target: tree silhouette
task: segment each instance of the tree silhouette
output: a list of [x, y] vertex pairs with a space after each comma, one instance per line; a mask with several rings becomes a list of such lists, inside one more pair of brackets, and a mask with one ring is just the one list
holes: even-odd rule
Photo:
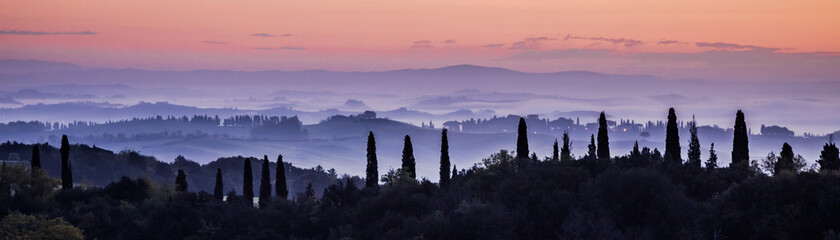
[[749, 161], [748, 138], [748, 132], [745, 121], [744, 113], [739, 109], [736, 114], [736, 117], [734, 129], [733, 145], [732, 154], [732, 162], [730, 163], [730, 167], [736, 167], [745, 168], [749, 167]]
[[309, 199], [314, 199], [315, 195], [315, 192], [312, 186], [312, 182], [308, 183], [305, 189], [305, 191], [304, 193], [306, 198]]
[[66, 190], [73, 188], [73, 181], [71, 165], [69, 159], [70, 144], [67, 135], [63, 135], [62, 137], [60, 150], [61, 158], [61, 171], [62, 189]]
[[593, 135], [592, 133], [590, 142], [588, 146], [588, 152], [587, 157], [591, 159], [597, 159], [596, 146], [596, 144], [594, 134]]
[[278, 198], [284, 199], [288, 199], [288, 195], [289, 193], [285, 173], [285, 165], [283, 161], [283, 155], [278, 155], [276, 168], [275, 179], [275, 193]]
[[365, 187], [377, 187], [379, 178], [378, 169], [378, 165], [376, 151], [376, 146], [374, 134], [370, 130], [367, 143], [367, 159], [366, 174], [366, 178]]
[[246, 199], [247, 201], [252, 202], [253, 200], [254, 195], [253, 188], [253, 181], [252, 168], [250, 160], [250, 158], [246, 158], [244, 163], [243, 176], [243, 195]]
[[786, 141], [783, 145], [782, 150], [775, 164], [774, 169], [774, 174], [779, 174], [784, 171], [796, 172], [796, 168], [794, 162], [794, 154], [790, 145]]
[[553, 145], [552, 155], [551, 160], [554, 161], [559, 161], [560, 159], [559, 148], [559, 144], [557, 139], [555, 137], [555, 141]]
[[413, 153], [413, 149], [410, 136], [406, 135], [404, 139], [404, 146], [402, 154], [402, 164], [401, 168], [404, 173], [409, 177], [416, 180], [416, 163], [415, 158]]
[[39, 149], [38, 144], [34, 144], [32, 152], [31, 163], [30, 161], [31, 169], [33, 173], [41, 169], [41, 164], [40, 153]]
[[452, 173], [450, 174], [452, 174], [450, 179], [453, 179], [458, 176], [457, 167], [456, 165], [453, 165]]
[[450, 175], [450, 169], [449, 146], [448, 142], [447, 129], [442, 129], [441, 146], [440, 172], [440, 179], [439, 183], [441, 187], [449, 185]]
[[838, 151], [838, 148], [833, 141], [833, 136], [829, 136], [830, 139], [829, 142], [824, 145], [820, 155], [820, 159], [817, 161], [820, 165], [820, 171], [833, 171], [840, 170], [840, 151]]
[[717, 159], [718, 159], [717, 155], [714, 149], [714, 143], [711, 143], [711, 144], [709, 152], [710, 155], [709, 158], [706, 162], [706, 169], [711, 171], [712, 170], [718, 167]]
[[651, 158], [651, 161], [655, 163], [658, 163], [662, 161], [662, 156], [660, 151], [656, 148], [654, 148]]
[[701, 168], [702, 161], [701, 158], [701, 154], [700, 143], [697, 135], [697, 131], [696, 120], [693, 118], [689, 125], [690, 129], [690, 137], [688, 153], [688, 159], [686, 163], [689, 166], [697, 169]]
[[518, 128], [516, 158], [519, 159], [528, 159], [530, 151], [529, 150], [527, 134], [527, 127], [526, 122], [524, 118], [520, 117]]
[[669, 109], [666, 131], [665, 150], [664, 157], [666, 161], [671, 161], [677, 163], [682, 163], [680, 146], [679, 139], [679, 135], [677, 123], [677, 119], [674, 108]]
[[176, 177], [175, 186], [175, 190], [178, 192], [187, 192], [188, 186], [188, 184], [186, 180], [186, 175], [182, 169], [179, 169]]
[[261, 208], [265, 208], [270, 201], [271, 197], [271, 183], [269, 167], [269, 161], [267, 155], [264, 155], [264, 160], [262, 166], [260, 183], [259, 200], [259, 204]]
[[214, 199], [217, 201], [222, 201], [224, 196], [224, 189], [223, 184], [222, 173], [221, 168], [217, 168], [215, 185], [214, 190]]
[[599, 118], [598, 140], [597, 145], [597, 154], [599, 159], [608, 159], [611, 157], [610, 154], [609, 143], [608, 130], [607, 121], [605, 116], [605, 112], [602, 111]]
[[641, 152], [639, 148], [638, 141], [635, 141], [634, 144], [633, 148], [630, 154], [630, 158], [635, 160], [641, 158]]
[[563, 138], [563, 145], [560, 152], [560, 157], [561, 161], [565, 162], [570, 161], [572, 160], [571, 151], [571, 144], [572, 144], [567, 131], [564, 131]]

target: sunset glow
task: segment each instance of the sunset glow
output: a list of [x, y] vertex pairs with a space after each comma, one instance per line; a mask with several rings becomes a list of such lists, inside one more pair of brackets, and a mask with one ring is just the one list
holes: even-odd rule
[[[520, 53], [572, 49], [609, 50], [613, 55], [649, 53], [695, 53], [707, 51], [741, 51], [768, 50], [775, 54], [819, 52], [824, 55], [836, 55], [840, 48], [840, 2], [828, 0], [792, 2], [788, 1], [509, 1], [321, 1], [143, 1], [135, 2], [95, 0], [79, 2], [73, 1], [9, 0], [0, 4], [0, 58], [33, 59], [70, 62], [91, 67], [125, 67], [169, 70], [212, 69], [251, 70], [282, 69], [287, 70], [318, 69], [363, 71], [431, 67], [464, 63], [499, 66], [528, 71], [595, 70], [615, 72], [622, 68], [587, 66], [600, 61], [553, 63], [549, 61], [503, 60]], [[643, 63], [638, 73], [661, 73], [648, 68], [652, 63]]]

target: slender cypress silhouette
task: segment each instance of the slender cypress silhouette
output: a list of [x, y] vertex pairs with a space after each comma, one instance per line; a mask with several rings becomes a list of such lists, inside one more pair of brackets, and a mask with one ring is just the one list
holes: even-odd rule
[[283, 155], [278, 155], [276, 168], [275, 179], [275, 193], [278, 198], [284, 199], [288, 199], [288, 193], [289, 195], [288, 189], [285, 172], [285, 165], [283, 161]]
[[564, 132], [563, 137], [563, 145], [561, 149], [560, 159], [565, 162], [566, 161], [570, 161], [572, 160], [571, 151], [571, 141], [568, 132]]
[[597, 154], [599, 159], [610, 159], [609, 139], [608, 134], [608, 130], [607, 121], [605, 116], [605, 112], [602, 111], [599, 118], [598, 140], [597, 145]]
[[774, 174], [779, 174], [785, 171], [796, 172], [796, 168], [794, 164], [794, 154], [790, 145], [786, 141], [783, 145], [782, 149], [776, 163], [774, 167]]
[[693, 117], [692, 120], [689, 124], [690, 124], [690, 135], [689, 148], [687, 153], [688, 157], [686, 164], [691, 167], [699, 169], [702, 165], [700, 143], [697, 134], [697, 130], [696, 121]]
[[593, 135], [592, 133], [590, 142], [588, 146], [588, 152], [587, 157], [591, 159], [597, 159], [597, 151], [595, 139], [594, 134]]
[[410, 136], [406, 135], [404, 139], [404, 146], [402, 154], [402, 165], [401, 170], [409, 177], [416, 180], [416, 161], [413, 153], [413, 149]]
[[551, 160], [554, 161], [559, 161], [560, 159], [559, 148], [559, 144], [557, 139], [555, 137], [555, 141], [553, 145], [552, 156]]
[[252, 168], [250, 160], [250, 158], [246, 158], [244, 163], [243, 176], [243, 195], [247, 201], [251, 202], [252, 201], [253, 201], [254, 194], [253, 189], [253, 181]]
[[641, 157], [641, 152], [639, 148], [638, 141], [635, 141], [634, 144], [633, 148], [630, 154], [630, 158], [634, 160], [639, 160], [637, 159]]
[[66, 190], [73, 188], [73, 183], [71, 165], [69, 159], [69, 154], [70, 148], [69, 141], [67, 135], [63, 135], [62, 137], [60, 150], [61, 158], [61, 169], [62, 189]]
[[682, 163], [681, 154], [681, 150], [679, 140], [679, 130], [677, 124], [677, 119], [674, 108], [669, 108], [668, 119], [666, 129], [665, 150], [664, 157], [666, 161], [671, 161], [677, 163]]
[[217, 168], [216, 176], [216, 180], [214, 190], [214, 199], [217, 201], [222, 201], [224, 196], [224, 189], [223, 184], [222, 173], [221, 168]]
[[377, 187], [379, 178], [378, 169], [378, 164], [376, 152], [376, 143], [374, 135], [370, 130], [367, 143], [367, 155], [366, 178], [365, 187]]
[[442, 129], [441, 144], [440, 170], [440, 186], [448, 186], [450, 179], [450, 169], [449, 146], [448, 142], [447, 129]]
[[264, 160], [262, 166], [260, 183], [259, 198], [259, 204], [261, 208], [265, 208], [271, 199], [271, 183], [269, 167], [269, 161], [267, 155], [264, 155]]
[[457, 167], [458, 166], [454, 165], [453, 164], [452, 175], [451, 179], [453, 179], [458, 176]]
[[731, 153], [732, 160], [729, 167], [736, 167], [745, 168], [749, 167], [749, 160], [748, 137], [748, 132], [745, 121], [744, 113], [739, 109], [736, 114], [736, 119], [735, 121], [734, 132], [732, 154]]
[[712, 170], [718, 167], [717, 159], [718, 159], [716, 152], [714, 149], [714, 143], [711, 143], [711, 144], [709, 152], [710, 155], [708, 160], [707, 160], [705, 165], [707, 170]]
[[176, 177], [175, 186], [175, 190], [178, 192], [187, 192], [188, 188], [188, 184], [186, 180], [186, 175], [182, 169], [179, 169]]
[[34, 146], [32, 152], [31, 163], [30, 161], [31, 169], [32, 173], [34, 173], [39, 169], [41, 169], [41, 164], [40, 153], [39, 149], [38, 144], [34, 144]]
[[820, 155], [820, 159], [816, 161], [820, 164], [820, 171], [831, 171], [840, 170], [840, 151], [838, 151], [838, 148], [833, 141], [833, 135], [829, 135], [829, 142], [824, 145]]
[[527, 134], [527, 126], [524, 118], [520, 118], [518, 126], [517, 144], [516, 157], [518, 159], [528, 159], [530, 151], [529, 150]]

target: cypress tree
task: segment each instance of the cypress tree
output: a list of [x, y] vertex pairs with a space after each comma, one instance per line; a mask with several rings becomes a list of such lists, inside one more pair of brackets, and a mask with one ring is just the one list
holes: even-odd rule
[[451, 179], [453, 179], [458, 176], [457, 167], [458, 166], [454, 165], [453, 164], [452, 175]]
[[306, 188], [305, 189], [305, 195], [307, 199], [313, 199], [315, 196], [315, 192], [312, 186], [312, 182], [308, 183]]
[[450, 176], [450, 169], [449, 146], [448, 142], [447, 129], [442, 129], [441, 146], [440, 172], [440, 187], [446, 186], [449, 184]]
[[214, 199], [217, 201], [222, 201], [224, 196], [224, 194], [223, 190], [224, 190], [223, 186], [222, 173], [221, 168], [217, 168], [216, 176], [216, 180], [214, 190]]
[[285, 165], [283, 161], [283, 155], [278, 155], [277, 163], [276, 167], [275, 188], [275, 193], [277, 197], [283, 199], [287, 199], [289, 194], [286, 179], [285, 172]]
[[830, 135], [830, 141], [824, 145], [820, 155], [820, 159], [817, 161], [820, 165], [820, 171], [829, 171], [840, 170], [840, 151], [838, 151], [838, 148], [833, 141], [832, 137]]
[[245, 160], [243, 172], [243, 195], [247, 201], [252, 202], [253, 202], [254, 193], [253, 190], [253, 184], [252, 167], [250, 162], [250, 158], [246, 158]]
[[608, 130], [607, 121], [605, 116], [605, 112], [602, 111], [599, 118], [599, 124], [597, 148], [597, 152], [598, 158], [603, 159], [610, 159], [610, 152], [609, 145]]
[[31, 162], [30, 161], [31, 169], [32, 173], [36, 173], [37, 169], [41, 169], [40, 151], [39, 150], [38, 144], [35, 144], [33, 148]]
[[568, 134], [569, 133], [564, 131], [563, 138], [563, 145], [561, 149], [560, 157], [561, 161], [570, 161], [572, 160], [571, 151], [571, 142]]
[[696, 121], [693, 118], [690, 124], [690, 137], [688, 155], [687, 165], [698, 169], [701, 168], [701, 162], [702, 164], [701, 156], [701, 152], [700, 145], [697, 133]]
[[415, 158], [413, 153], [413, 149], [410, 136], [406, 135], [404, 139], [404, 148], [402, 154], [402, 171], [409, 177], [416, 180], [416, 163]]
[[633, 148], [630, 154], [630, 158], [634, 160], [638, 160], [641, 156], [641, 153], [639, 148], [638, 141], [635, 141], [634, 144]]
[[710, 156], [706, 163], [706, 169], [708, 170], [712, 170], [718, 167], [717, 160], [717, 155], [714, 149], [714, 143], [712, 143], [709, 151], [710, 155]]
[[527, 126], [524, 118], [520, 117], [518, 128], [517, 142], [516, 159], [527, 159], [530, 153], [528, 144], [527, 133]]
[[70, 148], [69, 141], [66, 134], [62, 136], [60, 151], [61, 157], [61, 169], [62, 189], [66, 190], [73, 188], [73, 182], [70, 164], [69, 159], [69, 154]]
[[559, 144], [557, 139], [555, 139], [555, 141], [553, 145], [552, 157], [551, 160], [554, 161], [558, 161], [560, 160], [559, 151]]
[[365, 187], [377, 187], [379, 178], [378, 169], [378, 165], [376, 153], [376, 146], [374, 134], [370, 130], [367, 143], [367, 159], [366, 174], [366, 178]]
[[259, 204], [261, 208], [265, 208], [270, 201], [271, 197], [271, 183], [269, 167], [269, 161], [266, 154], [264, 156], [264, 161], [262, 165], [261, 177], [260, 181]]
[[587, 153], [588, 158], [593, 159], [597, 159], [596, 146], [594, 135], [592, 133], [590, 142], [588, 146], [588, 155]]
[[175, 186], [175, 190], [178, 192], [187, 192], [188, 186], [188, 184], [186, 180], [186, 175], [182, 169], [179, 169], [176, 177]]
[[779, 174], [784, 171], [796, 172], [796, 168], [794, 164], [794, 154], [790, 145], [786, 141], [783, 146], [776, 164], [774, 167], [774, 173]]
[[736, 119], [735, 121], [734, 132], [732, 154], [732, 162], [730, 163], [730, 167], [738, 167], [745, 168], [749, 167], [749, 161], [748, 138], [748, 130], [746, 126], [744, 114], [741, 110], [738, 110], [736, 114]]
[[669, 108], [668, 119], [666, 129], [666, 133], [665, 148], [664, 159], [672, 161], [676, 163], [682, 163], [680, 145], [679, 140], [679, 136], [677, 123], [677, 119], [674, 108]]

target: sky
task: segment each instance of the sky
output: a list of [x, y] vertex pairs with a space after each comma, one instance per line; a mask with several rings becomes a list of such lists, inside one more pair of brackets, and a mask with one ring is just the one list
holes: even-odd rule
[[0, 59], [32, 59], [73, 63], [88, 67], [163, 70], [219, 69], [232, 70], [296, 70], [319, 69], [345, 71], [375, 71], [408, 68], [427, 68], [458, 64], [493, 66], [533, 72], [580, 70], [628, 74], [650, 74], [664, 77], [759, 81], [837, 81], [840, 72], [840, 0], [785, 1], [775, 0], [697, 0], [675, 1], [642, 0], [630, 1], [586, 0], [558, 1], [536, 0], [511, 1], [489, 0], [407, 0], [219, 1], [195, 0], [173, 1], [128, 1], [94, 0], [81, 1], [3, 0], [0, 4]]

